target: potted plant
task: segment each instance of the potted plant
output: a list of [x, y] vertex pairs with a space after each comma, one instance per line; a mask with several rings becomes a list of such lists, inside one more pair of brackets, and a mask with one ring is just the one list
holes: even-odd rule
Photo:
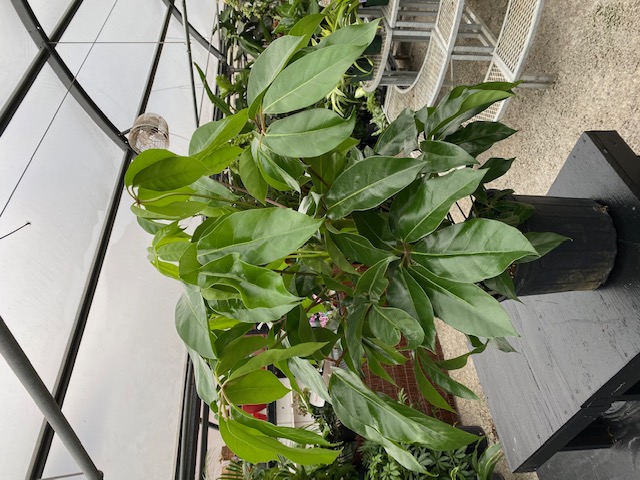
[[[382, 366], [407, 361], [399, 350], [412, 350], [417, 358], [416, 378], [426, 399], [437, 407], [450, 409], [435, 387], [473, 399], [474, 393], [442, 372], [463, 364], [468, 356], [437, 363], [428, 353], [435, 348], [434, 315], [469, 336], [477, 353], [486, 347], [482, 339], [517, 335], [500, 303], [475, 284], [503, 273], [516, 260], [539, 254], [518, 229], [495, 220], [475, 218], [454, 226], [446, 216], [453, 203], [476, 190], [487, 172], [462, 167], [478, 163], [462, 146], [445, 140], [469, 118], [495, 102], [511, 96], [513, 84], [492, 83], [456, 88], [438, 107], [405, 112], [381, 134], [374, 148], [358, 149], [351, 135], [355, 121], [323, 108], [310, 108], [328, 94], [373, 38], [377, 24], [345, 26], [315, 46], [308, 46], [311, 33], [277, 38], [255, 61], [247, 83], [248, 108], [199, 128], [192, 137], [188, 157], [163, 150], [146, 150], [133, 161], [124, 178], [134, 202], [132, 209], [144, 229], [153, 235], [148, 258], [161, 273], [183, 283], [186, 291], [176, 306], [176, 326], [194, 365], [198, 393], [217, 416], [223, 440], [239, 456], [254, 464], [284, 457], [300, 465], [331, 464], [339, 454], [324, 437], [308, 431], [272, 425], [244, 413], [239, 405], [270, 403], [289, 391], [268, 367], [272, 366], [288, 378], [292, 388], [300, 393], [305, 386], [331, 404], [340, 421], [351, 430], [381, 445], [401, 466], [420, 473], [425, 468], [400, 445], [412, 443], [438, 451], [456, 450], [478, 438], [369, 390], [358, 377], [364, 360], [374, 373], [390, 380]], [[310, 327], [309, 317], [328, 304], [336, 311], [332, 328]], [[327, 358], [346, 369], [334, 368], [327, 388], [319, 370]], [[493, 134], [457, 140], [461, 143], [497, 141], [502, 135]], [[269, 326], [266, 337], [248, 334], [258, 324]], [[228, 169], [232, 173], [227, 181], [210, 178]], [[187, 229], [189, 219], [207, 217], [193, 229]], [[340, 358], [330, 359], [335, 345], [342, 347]], [[294, 441], [298, 447], [284, 445], [279, 439]], [[420, 156], [410, 156], [419, 146]], [[426, 139], [418, 144], [419, 132]]]

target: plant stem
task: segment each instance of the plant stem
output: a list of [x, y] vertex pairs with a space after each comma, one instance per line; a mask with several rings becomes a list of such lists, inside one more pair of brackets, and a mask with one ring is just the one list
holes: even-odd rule
[[144, 200], [139, 200], [136, 202], [140, 205], [151, 203], [159, 200], [173, 196], [184, 196], [204, 198], [208, 199], [247, 207], [248, 208], [259, 208], [258, 206], [249, 203], [217, 196], [195, 193], [170, 192], [172, 193], [166, 193], [150, 199]]
[[[228, 188], [242, 192], [246, 194], [251, 195], [247, 190], [241, 187], [230, 184], [220, 181], [215, 181], [218, 183]], [[272, 205], [282, 208], [290, 208], [286, 206], [272, 200], [268, 198], [265, 198], [265, 202]]]

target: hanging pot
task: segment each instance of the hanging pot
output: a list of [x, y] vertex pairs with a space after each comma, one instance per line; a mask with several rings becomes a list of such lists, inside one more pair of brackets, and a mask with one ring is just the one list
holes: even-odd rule
[[594, 290], [604, 284], [613, 268], [617, 250], [615, 227], [606, 207], [590, 199], [513, 195], [517, 202], [533, 205], [535, 209], [533, 215], [518, 227], [523, 233], [532, 232], [552, 232], [571, 238], [538, 260], [516, 265], [513, 274], [517, 296], [585, 290]]

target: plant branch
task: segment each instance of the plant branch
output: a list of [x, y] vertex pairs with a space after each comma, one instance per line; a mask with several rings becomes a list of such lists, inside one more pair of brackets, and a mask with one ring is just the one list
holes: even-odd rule
[[[247, 190], [241, 187], [226, 183], [218, 180], [217, 183], [227, 187], [228, 188], [242, 192], [246, 194], [251, 195]], [[268, 198], [265, 198], [266, 203], [282, 208], [290, 208], [286, 206], [272, 200]]]

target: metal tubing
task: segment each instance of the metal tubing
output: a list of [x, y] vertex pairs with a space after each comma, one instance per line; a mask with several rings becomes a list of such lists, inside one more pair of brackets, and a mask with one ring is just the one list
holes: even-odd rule
[[189, 25], [187, 13], [187, 7], [186, 0], [182, 0], [183, 8], [183, 25], [185, 37], [188, 65], [189, 77], [191, 86], [195, 120], [195, 127], [199, 128], [199, 120], [197, 100], [197, 96], [195, 88], [195, 84], [193, 64], [189, 31]]
[[0, 315], [0, 352], [23, 385], [33, 400], [40, 409], [48, 422], [53, 428], [86, 477], [90, 480], [103, 480], [103, 473], [98, 470], [89, 456], [72, 428], [62, 413], [59, 407], [35, 370], [28, 358]]

